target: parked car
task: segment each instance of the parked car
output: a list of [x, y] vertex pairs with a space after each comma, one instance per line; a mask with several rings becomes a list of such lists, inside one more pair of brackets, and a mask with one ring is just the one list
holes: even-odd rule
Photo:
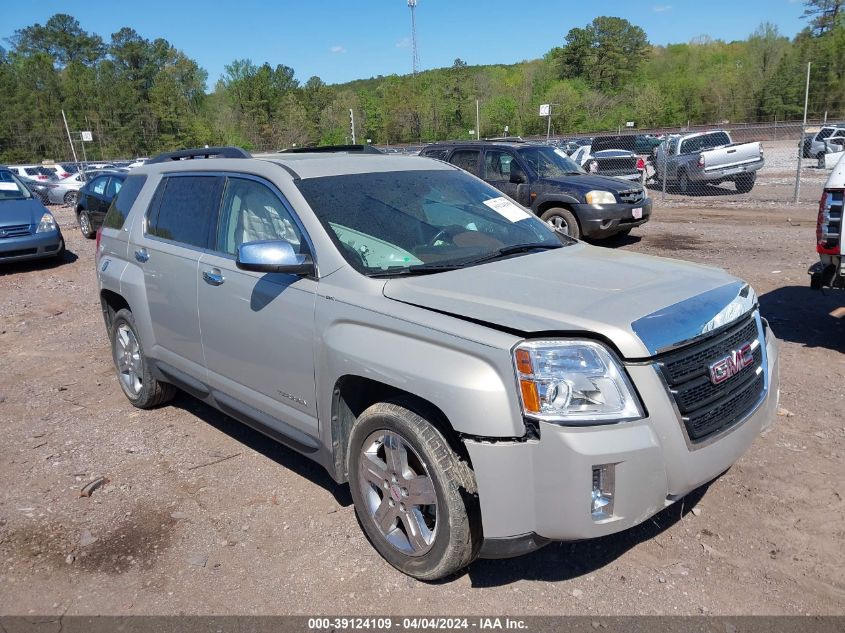
[[79, 190], [79, 196], [76, 206], [77, 223], [83, 236], [90, 239], [94, 238], [97, 230], [102, 224], [106, 213], [115, 197], [119, 192], [128, 174], [119, 170], [112, 172], [101, 172], [99, 176], [92, 179]]
[[596, 137], [592, 139], [591, 144], [582, 146], [572, 154], [572, 159], [584, 169], [591, 173], [637, 182], [644, 186], [646, 166], [645, 160], [634, 152], [635, 138], [632, 134], [623, 136], [614, 136]]
[[48, 182], [48, 201], [52, 204], [62, 204], [66, 206], [74, 207], [78, 198], [79, 191], [85, 182], [80, 172], [61, 180]]
[[7, 169], [0, 169], [0, 263], [6, 263], [33, 259], [62, 257], [65, 249], [63, 237], [59, 226], [54, 217], [16, 175]]
[[55, 186], [55, 184], [47, 181], [39, 181], [31, 178], [18, 176], [19, 180], [40, 200], [43, 205], [49, 204], [48, 189]]
[[845, 155], [842, 156], [834, 168], [824, 187], [819, 205], [816, 234], [816, 250], [819, 256], [819, 261], [812, 265], [808, 271], [813, 289], [821, 289], [825, 287], [844, 289], [845, 285], [845, 266], [843, 266], [843, 219], [845, 208]]
[[[282, 154], [258, 160], [238, 148], [214, 148], [220, 158], [194, 160], [212, 147], [161, 155], [128, 175], [104, 222], [96, 251], [98, 287], [120, 387], [132, 405], [142, 409], [165, 405], [179, 388], [320, 463], [338, 483], [348, 482], [359, 523], [379, 555], [402, 572], [426, 581], [446, 577], [480, 557], [505, 557], [529, 552], [553, 540], [577, 540], [613, 534], [639, 524], [729, 468], [776, 418], [779, 387], [777, 343], [748, 284], [716, 268], [594, 247], [557, 233], [495, 188], [446, 162], [419, 157], [348, 153]], [[729, 519], [719, 531], [730, 534]]]
[[447, 161], [486, 181], [535, 214], [555, 229], [573, 237], [607, 238], [620, 233], [625, 234], [649, 220], [652, 204], [643, 187], [620, 180], [586, 173], [560, 149], [518, 142], [467, 142], [435, 143], [424, 148], [420, 155]]
[[23, 165], [19, 166], [9, 166], [8, 169], [20, 177], [28, 177], [40, 181], [58, 180], [57, 179], [55, 172], [39, 165]]
[[43, 164], [42, 167], [48, 171], [52, 172], [56, 180], [62, 180], [72, 175], [73, 172], [68, 171], [63, 165], [53, 163], [51, 164]]
[[693, 193], [693, 187], [700, 188], [704, 185], [716, 185], [726, 181], [733, 181], [739, 194], [752, 191], [756, 178], [756, 172], [764, 166], [763, 148], [760, 142], [733, 143], [728, 131], [712, 131], [681, 135], [671, 136], [657, 148], [654, 163], [657, 178], [661, 181], [665, 177], [668, 186], [676, 187], [680, 193], [687, 194]]
[[845, 123], [836, 123], [823, 126], [818, 132], [806, 134], [804, 137], [802, 147], [802, 154], [804, 158], [815, 158], [821, 163], [826, 152], [825, 140], [845, 137]]

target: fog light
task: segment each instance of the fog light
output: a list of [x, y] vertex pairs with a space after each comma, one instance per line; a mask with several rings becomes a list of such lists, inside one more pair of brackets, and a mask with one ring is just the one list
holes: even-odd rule
[[600, 520], [610, 518], [613, 514], [613, 502], [615, 478], [615, 464], [605, 464], [601, 465], [593, 466], [592, 471], [591, 514], [593, 520]]

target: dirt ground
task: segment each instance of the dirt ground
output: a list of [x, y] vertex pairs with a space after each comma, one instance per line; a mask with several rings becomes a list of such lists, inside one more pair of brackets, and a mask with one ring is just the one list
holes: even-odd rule
[[[650, 224], [607, 246], [721, 266], [752, 282], [781, 345], [781, 405], [788, 411], [727, 474], [633, 530], [594, 541], [551, 545], [531, 555], [504, 561], [478, 561], [458, 577], [434, 585], [416, 582], [391, 569], [369, 546], [356, 523], [347, 486], [336, 486], [316, 465], [185, 395], [158, 411], [141, 412], [130, 406], [117, 385], [97, 298], [93, 262], [94, 242], [81, 239], [70, 209], [56, 209], [70, 250], [63, 264], [6, 266], [0, 276], [0, 482], [0, 614], [510, 614], [845, 614], [845, 326], [830, 313], [845, 304], [845, 294], [811, 292], [805, 270], [814, 260], [815, 209], [810, 201], [797, 208], [761, 202], [752, 209], [715, 196], [657, 208]], [[110, 481], [87, 498], [80, 497], [80, 487], [101, 475]], [[806, 199], [818, 198], [818, 183], [813, 183]]]

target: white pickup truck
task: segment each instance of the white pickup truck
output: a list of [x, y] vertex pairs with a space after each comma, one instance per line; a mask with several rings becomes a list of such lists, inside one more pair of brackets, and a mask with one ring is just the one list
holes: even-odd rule
[[763, 150], [761, 142], [733, 143], [727, 131], [711, 131], [691, 134], [671, 136], [657, 148], [654, 163], [658, 180], [667, 179], [667, 185], [677, 188], [683, 194], [693, 193], [693, 189], [706, 184], [719, 184], [725, 181], [733, 181], [738, 192], [747, 193], [753, 188], [757, 172], [764, 164]]

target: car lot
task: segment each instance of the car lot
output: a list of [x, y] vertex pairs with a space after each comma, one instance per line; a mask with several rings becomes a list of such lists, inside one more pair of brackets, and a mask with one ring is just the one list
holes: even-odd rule
[[[845, 338], [841, 321], [829, 314], [844, 304], [842, 297], [810, 292], [805, 271], [812, 262], [816, 210], [810, 202], [797, 208], [758, 203], [757, 209], [741, 208], [731, 200], [712, 197], [657, 208], [649, 225], [607, 246], [722, 266], [753, 283], [774, 330], [782, 340], [782, 406], [789, 412], [724, 476], [635, 530], [596, 541], [550, 546], [531, 555], [507, 561], [480, 561], [452, 580], [428, 586], [405, 577], [384, 563], [367, 543], [356, 524], [347, 487], [335, 486], [320, 468], [185, 395], [170, 406], [150, 412], [138, 412], [126, 402], [115, 379], [96, 295], [92, 244], [80, 235], [71, 209], [54, 207], [70, 249], [63, 265], [6, 266], [0, 274], [0, 421], [7, 435], [0, 449], [0, 475], [7, 484], [0, 496], [0, 608], [5, 613], [236, 613], [475, 614], [838, 613], [845, 598], [845, 556], [842, 552], [845, 422], [842, 418]], [[110, 480], [88, 497], [80, 497], [80, 488], [101, 475]]]

